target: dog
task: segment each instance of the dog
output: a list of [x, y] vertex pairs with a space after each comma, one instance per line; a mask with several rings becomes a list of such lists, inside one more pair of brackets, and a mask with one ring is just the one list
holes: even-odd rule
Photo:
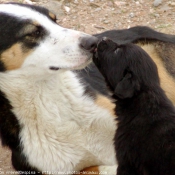
[[[134, 28], [123, 30], [109, 31], [99, 34], [94, 34], [94, 37], [81, 32], [63, 28], [57, 24], [55, 15], [46, 9], [41, 7], [22, 4], [11, 4], [0, 4], [0, 94], [0, 132], [2, 144], [10, 148], [12, 152], [12, 163], [14, 168], [22, 174], [77, 174], [84, 173], [88, 175], [96, 173], [105, 174], [116, 174], [117, 165], [113, 138], [116, 130], [115, 111], [115, 106], [109, 90], [103, 77], [96, 67], [92, 62], [92, 56], [96, 49], [96, 45], [99, 39], [109, 33], [113, 39], [118, 40], [122, 33], [121, 42], [134, 42], [142, 46], [156, 63], [158, 67], [161, 81], [161, 85], [171, 100], [175, 102], [173, 70], [174, 66], [173, 59], [175, 55], [174, 51], [175, 43], [173, 35], [162, 34], [145, 27], [138, 26]], [[145, 35], [141, 32], [144, 28], [146, 30]], [[124, 37], [128, 33], [129, 40]]]
[[[56, 22], [55, 15], [42, 7], [20, 4], [14, 4], [1, 4], [0, 7], [0, 102], [0, 132], [2, 144], [9, 147], [12, 152], [12, 163], [14, 168], [22, 174], [73, 174], [77, 173], [84, 168], [95, 165], [116, 165], [116, 160], [115, 156], [111, 157], [115, 152], [113, 145], [113, 136], [115, 132], [114, 113], [110, 97], [105, 89], [105, 84], [101, 75], [94, 66], [88, 68], [93, 70], [88, 72], [88, 76], [95, 74], [94, 80], [88, 80], [91, 86], [88, 85], [78, 71], [78, 70], [87, 66], [91, 61], [98, 40], [96, 37], [80, 32], [60, 27]], [[100, 113], [104, 113], [102, 117]]]
[[148, 54], [140, 47], [132, 43], [120, 45], [105, 37], [98, 45], [97, 50], [97, 56], [93, 58], [96, 65], [105, 78], [107, 83], [114, 95], [116, 107], [115, 111], [117, 118], [117, 123], [118, 127], [116, 131], [115, 140], [115, 147], [118, 165], [117, 175], [175, 175], [175, 108], [172, 102], [169, 100], [164, 91], [160, 86], [160, 80], [158, 74], [157, 66]]

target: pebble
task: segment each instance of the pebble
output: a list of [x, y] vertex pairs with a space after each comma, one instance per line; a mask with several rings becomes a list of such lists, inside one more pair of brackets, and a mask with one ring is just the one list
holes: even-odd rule
[[130, 13], [129, 16], [130, 17], [132, 18], [136, 15], [134, 13]]
[[170, 4], [171, 6], [175, 6], [175, 2], [171, 2]]
[[101, 10], [100, 6], [98, 9], [97, 7], [94, 11], [96, 12], [101, 11]]
[[63, 11], [62, 4], [63, 3], [53, 0], [52, 0], [48, 1], [48, 2], [43, 4], [42, 6], [43, 6], [49, 9], [52, 13], [56, 14], [57, 18], [59, 18], [65, 14], [65, 12], [64, 14], [65, 8]]
[[155, 0], [153, 4], [155, 7], [159, 6], [162, 2], [162, 0]]
[[109, 22], [110, 21], [106, 20], [102, 22], [105, 24], [108, 24]]
[[68, 13], [70, 12], [70, 8], [68, 6], [64, 6], [65, 11]]
[[79, 3], [78, 0], [74, 0], [73, 3], [78, 4]]
[[155, 17], [160, 17], [160, 15], [158, 14], [154, 14]]
[[32, 5], [35, 3], [29, 0], [24, 0], [24, 4], [25, 3]]

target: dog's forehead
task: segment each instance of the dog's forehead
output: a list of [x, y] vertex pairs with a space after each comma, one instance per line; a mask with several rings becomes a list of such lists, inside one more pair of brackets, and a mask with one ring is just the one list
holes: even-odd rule
[[54, 22], [49, 18], [49, 12], [48, 10], [48, 14], [44, 13], [43, 13], [35, 8], [35, 9], [30, 6], [25, 6], [18, 4], [1, 4], [0, 7], [0, 15], [3, 14], [5, 14], [13, 17], [18, 19], [19, 20], [28, 20], [33, 21], [46, 27], [50, 25]]

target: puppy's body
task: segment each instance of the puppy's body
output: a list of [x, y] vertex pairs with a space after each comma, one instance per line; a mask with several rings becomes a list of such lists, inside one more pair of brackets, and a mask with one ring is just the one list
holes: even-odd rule
[[114, 94], [114, 98], [116, 98], [116, 114], [118, 117], [118, 127], [115, 138], [115, 145], [118, 163], [117, 175], [174, 175], [175, 173], [175, 109], [171, 101], [169, 100], [160, 86], [157, 68], [155, 63], [152, 60], [147, 53], [137, 46], [132, 44], [118, 45], [110, 40], [106, 39], [99, 44], [97, 51], [99, 57], [94, 59], [94, 61], [101, 72], [104, 76]]
[[147, 53], [156, 64], [158, 68], [159, 78], [160, 76], [160, 82], [161, 86], [164, 90], [169, 99], [175, 104], [175, 95], [173, 90], [175, 86], [175, 36], [158, 32], [144, 26], [138, 26], [128, 29], [118, 30], [114, 30], [108, 31], [94, 35], [101, 39], [105, 36], [106, 37], [107, 37], [120, 44], [134, 43], [138, 45], [144, 50], [147, 52]]

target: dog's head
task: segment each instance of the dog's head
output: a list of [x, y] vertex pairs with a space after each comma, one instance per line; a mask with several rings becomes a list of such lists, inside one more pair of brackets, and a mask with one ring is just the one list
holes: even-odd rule
[[92, 53], [96, 46], [97, 38], [80, 32], [60, 27], [56, 22], [56, 18], [54, 14], [50, 13], [47, 9], [40, 7], [29, 5], [10, 3], [12, 4], [0, 4], [0, 71], [12, 70], [21, 68], [22, 67], [32, 66], [37, 68], [41, 68], [54, 70], [63, 69], [77, 69], [85, 67], [90, 61], [92, 57]]
[[134, 97], [133, 96], [142, 90], [146, 90], [156, 84], [159, 84], [159, 79], [156, 65], [145, 51], [138, 46], [133, 44], [118, 45], [118, 44], [107, 38], [103, 38], [98, 44], [96, 55], [95, 54], [93, 60], [96, 65], [104, 77], [105, 77], [108, 84], [116, 96], [122, 99]]

